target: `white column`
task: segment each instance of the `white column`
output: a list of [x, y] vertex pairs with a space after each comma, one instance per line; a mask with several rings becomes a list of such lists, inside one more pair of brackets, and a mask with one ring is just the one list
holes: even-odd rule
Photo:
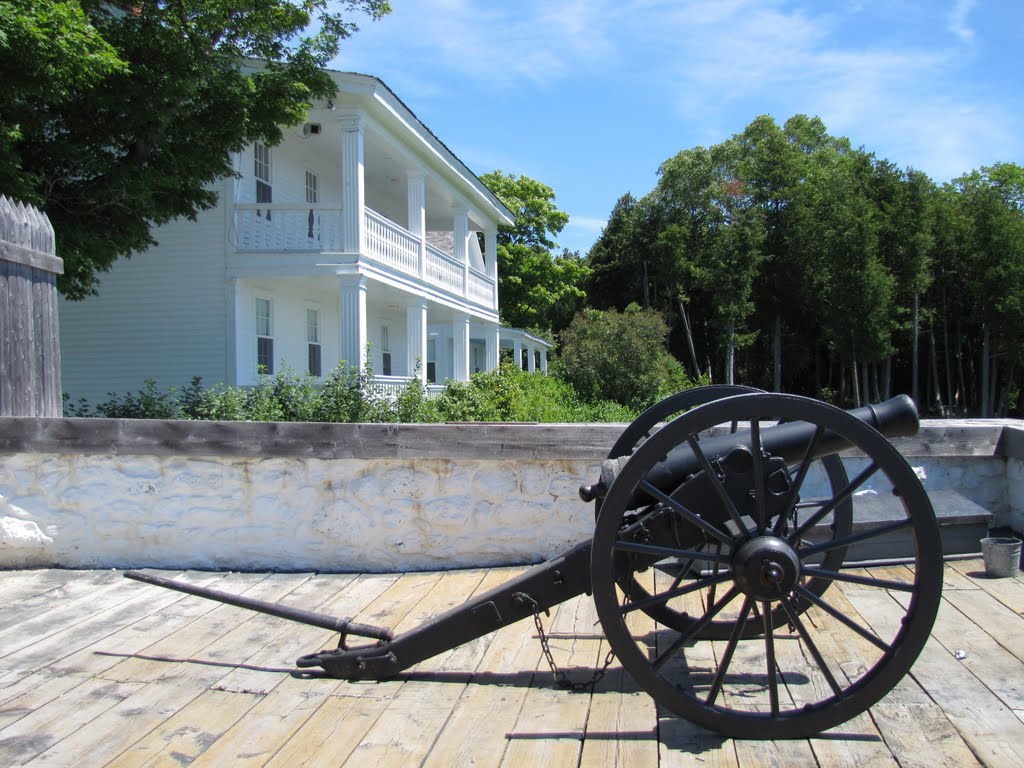
[[419, 239], [419, 253], [418, 258], [420, 280], [426, 279], [426, 238], [425, 205], [425, 174], [420, 171], [407, 171], [408, 207], [408, 230]]
[[468, 209], [460, 207], [456, 207], [453, 212], [454, 257], [462, 266], [462, 296], [468, 296], [469, 272], [469, 255], [468, 240], [469, 236], [468, 221]]
[[513, 343], [513, 357], [516, 367], [522, 370], [522, 349], [523, 351], [522, 343], [519, 339], [515, 339]]
[[532, 373], [536, 371], [536, 348], [532, 345], [527, 346], [528, 355], [527, 370]]
[[341, 118], [342, 137], [342, 246], [345, 253], [361, 253], [363, 249], [363, 222], [365, 203], [364, 130], [358, 113]]
[[492, 309], [498, 309], [498, 277], [497, 254], [497, 230], [493, 228], [488, 228], [485, 233], [485, 261], [487, 274], [493, 281]]
[[541, 372], [546, 375], [548, 371], [548, 352], [547, 348], [541, 348]]
[[349, 366], [358, 366], [360, 371], [365, 367], [367, 342], [367, 283], [365, 278], [357, 275], [341, 276], [341, 285], [339, 295], [340, 337], [340, 359], [348, 362]]
[[252, 326], [251, 313], [247, 316], [245, 312], [245, 303], [243, 293], [240, 288], [239, 277], [230, 277], [227, 282], [227, 305], [228, 311], [227, 328], [228, 354], [226, 384], [233, 386], [244, 384], [247, 380], [244, 367], [246, 358], [244, 340], [251, 335], [244, 331]]
[[485, 370], [490, 371], [496, 369], [499, 364], [499, 355], [500, 343], [499, 326], [495, 324], [486, 324], [484, 333], [485, 341]]
[[424, 298], [408, 302], [406, 309], [407, 325], [407, 371], [411, 377], [419, 364], [417, 375], [422, 385], [426, 386], [427, 380], [427, 331], [428, 303]]
[[465, 314], [457, 314], [453, 321], [453, 379], [464, 382], [469, 380], [470, 325], [470, 317]]

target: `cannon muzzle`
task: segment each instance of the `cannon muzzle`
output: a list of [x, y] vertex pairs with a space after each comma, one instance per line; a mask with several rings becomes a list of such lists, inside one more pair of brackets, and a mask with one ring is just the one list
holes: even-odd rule
[[[918, 431], [920, 422], [915, 404], [908, 395], [900, 395], [882, 403], [864, 406], [847, 412], [890, 438], [914, 435]], [[761, 443], [764, 453], [783, 458], [787, 463], [800, 461], [818, 430], [814, 425], [803, 422], [793, 422], [762, 429]], [[688, 443], [681, 443], [671, 450], [659, 464], [655, 465], [647, 475], [646, 480], [664, 493], [670, 493], [689, 477], [702, 469], [701, 463]], [[604, 497], [630, 456], [603, 461], [600, 480], [592, 485], [580, 486], [580, 498], [587, 502]], [[735, 449], [742, 449], [750, 443], [746, 436], [735, 433], [700, 440], [701, 451], [710, 459], [725, 456]], [[829, 430], [822, 430], [815, 443], [812, 459], [843, 451], [850, 446], [847, 441]], [[645, 494], [637, 494], [631, 509], [653, 501]], [[742, 418], [742, 400], [750, 395], [735, 396], [737, 403], [737, 415]]]

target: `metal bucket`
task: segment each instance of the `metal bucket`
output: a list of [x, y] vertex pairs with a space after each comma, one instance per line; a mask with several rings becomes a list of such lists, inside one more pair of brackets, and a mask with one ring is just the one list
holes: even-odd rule
[[1015, 575], [1019, 569], [1021, 550], [1021, 540], [1009, 537], [990, 537], [981, 539], [982, 552], [986, 575], [990, 578], [1010, 577]]

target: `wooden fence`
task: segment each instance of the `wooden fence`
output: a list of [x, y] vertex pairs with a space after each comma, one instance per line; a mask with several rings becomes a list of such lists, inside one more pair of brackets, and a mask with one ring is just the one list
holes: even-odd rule
[[58, 417], [62, 415], [61, 384], [61, 364], [57, 310], [56, 275], [63, 273], [63, 261], [55, 255], [54, 231], [47, 217], [33, 207], [0, 196], [0, 416], [31, 416]]

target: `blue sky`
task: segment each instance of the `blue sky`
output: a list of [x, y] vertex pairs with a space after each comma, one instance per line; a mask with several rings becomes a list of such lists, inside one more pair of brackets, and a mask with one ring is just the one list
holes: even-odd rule
[[941, 183], [972, 169], [1002, 161], [1024, 164], [1024, 0], [564, 0], [391, 0], [392, 13], [378, 22], [361, 22], [361, 31], [346, 42], [334, 68], [379, 76], [478, 175], [495, 169], [531, 176], [551, 186], [571, 221], [558, 238], [559, 245], [587, 254], [617, 199], [628, 191], [639, 197], [654, 188], [660, 163], [683, 149], [717, 143], [740, 131], [759, 114], [770, 114], [780, 123], [797, 112], [822, 117], [829, 131], [903, 167], [914, 166]]

